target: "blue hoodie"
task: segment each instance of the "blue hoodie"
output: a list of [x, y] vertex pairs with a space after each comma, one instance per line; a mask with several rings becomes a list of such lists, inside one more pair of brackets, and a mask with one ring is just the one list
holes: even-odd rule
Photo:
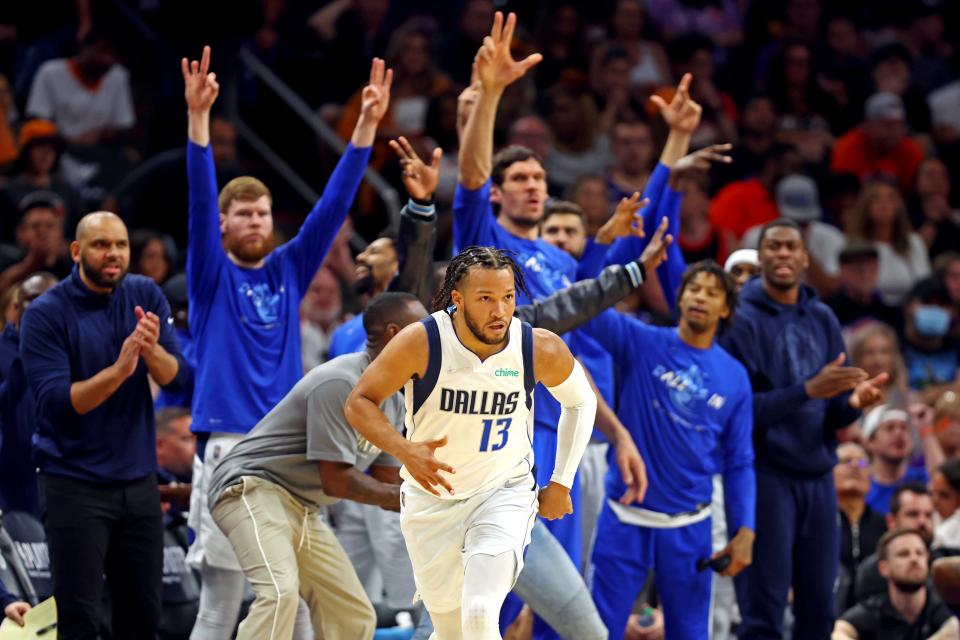
[[785, 305], [773, 301], [763, 288], [761, 278], [754, 278], [744, 286], [731, 328], [720, 338], [721, 345], [744, 365], [748, 372], [753, 390], [754, 424], [754, 447], [758, 467], [776, 470], [792, 475], [814, 477], [829, 473], [836, 464], [836, 430], [847, 426], [857, 419], [859, 412], [848, 405], [849, 394], [843, 394], [830, 400], [810, 398], [805, 392], [804, 383], [845, 350], [839, 323], [831, 310], [818, 299], [810, 287], [802, 284], [797, 304]]

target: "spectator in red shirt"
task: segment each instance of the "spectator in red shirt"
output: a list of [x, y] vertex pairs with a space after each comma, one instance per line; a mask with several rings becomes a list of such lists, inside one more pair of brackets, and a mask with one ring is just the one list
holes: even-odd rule
[[917, 170], [924, 157], [924, 152], [918, 144], [906, 136], [905, 109], [901, 98], [893, 93], [882, 92], [873, 94], [866, 102], [864, 123], [841, 137], [834, 146], [831, 162], [831, 172], [852, 172], [864, 180], [880, 175], [895, 179], [902, 193], [907, 193], [912, 190]]

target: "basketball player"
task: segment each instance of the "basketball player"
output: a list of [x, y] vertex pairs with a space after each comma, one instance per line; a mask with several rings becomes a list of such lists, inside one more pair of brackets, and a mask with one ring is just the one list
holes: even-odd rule
[[[373, 444], [402, 462], [401, 525], [414, 569], [419, 594], [430, 613], [440, 640], [500, 638], [498, 626], [499, 607], [518, 576], [536, 513], [553, 520], [573, 512], [569, 492], [577, 466], [591, 434], [597, 401], [583, 370], [557, 335], [532, 327], [513, 317], [518, 290], [526, 294], [519, 266], [503, 251], [486, 247], [470, 247], [452, 260], [433, 306], [441, 310], [400, 332], [363, 374], [344, 407], [347, 420]], [[538, 493], [533, 473], [533, 390], [537, 382], [544, 384], [562, 405], [556, 456], [551, 482]], [[398, 433], [378, 406], [402, 387], [405, 393], [407, 438]]]

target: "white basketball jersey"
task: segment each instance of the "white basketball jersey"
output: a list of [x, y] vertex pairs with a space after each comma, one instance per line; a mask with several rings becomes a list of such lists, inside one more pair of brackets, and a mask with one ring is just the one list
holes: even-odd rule
[[[428, 336], [429, 354], [427, 371], [423, 378], [408, 381], [404, 388], [406, 407], [405, 425], [408, 439], [416, 443], [448, 436], [447, 444], [436, 450], [435, 457], [455, 468], [456, 474], [444, 474], [456, 492], [452, 496], [440, 488], [441, 498], [462, 499], [493, 488], [523, 473], [531, 473], [533, 466], [533, 389], [535, 385], [533, 366], [533, 336], [531, 326], [516, 318], [511, 319], [506, 348], [483, 361], [460, 342], [448, 311], [439, 311], [423, 320]], [[400, 476], [412, 483], [416, 482], [403, 467]]]

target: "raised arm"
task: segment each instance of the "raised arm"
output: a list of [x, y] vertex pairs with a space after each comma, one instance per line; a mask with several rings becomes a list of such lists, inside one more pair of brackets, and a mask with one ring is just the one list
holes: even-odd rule
[[214, 163], [210, 146], [209, 126], [211, 109], [219, 93], [219, 85], [216, 79], [216, 74], [210, 71], [211, 49], [205, 46], [200, 61], [182, 58], [181, 67], [184, 81], [188, 120], [187, 168], [188, 178], [188, 232], [187, 273], [191, 302], [209, 299], [216, 286], [221, 261], [226, 259], [222, 248], [219, 217], [218, 192]]
[[439, 472], [455, 473], [453, 468], [439, 461], [433, 454], [436, 449], [446, 444], [446, 437], [440, 439], [415, 443], [407, 440], [398, 432], [379, 408], [385, 400], [398, 391], [411, 379], [422, 377], [427, 369], [428, 345], [426, 331], [422, 323], [418, 322], [408, 326], [395, 336], [364, 372], [347, 399], [343, 410], [348, 423], [370, 442], [402, 463], [423, 489], [439, 495], [434, 486], [439, 485], [452, 494], [453, 488]]
[[548, 519], [558, 519], [573, 511], [569, 492], [578, 466], [591, 436], [597, 410], [597, 396], [587, 378], [582, 365], [574, 359], [566, 344], [557, 335], [542, 329], [534, 329], [534, 368], [538, 382], [542, 383], [561, 405], [561, 412], [557, 427], [557, 450], [555, 466], [549, 485], [540, 492], [540, 515]]
[[373, 58], [369, 80], [361, 94], [361, 112], [350, 141], [329, 179], [322, 195], [308, 215], [296, 237], [283, 247], [284, 258], [292, 261], [299, 277], [301, 292], [305, 292], [328, 251], [350, 208], [358, 189], [368, 162], [378, 126], [388, 109], [393, 73], [380, 58]]
[[469, 190], [478, 190], [490, 177], [492, 165], [494, 122], [499, 101], [506, 87], [521, 77], [531, 68], [541, 61], [543, 57], [537, 52], [520, 61], [514, 60], [509, 49], [516, 25], [516, 14], [510, 13], [505, 22], [502, 12], [496, 12], [493, 28], [478, 52], [475, 64], [480, 87], [476, 102], [463, 130], [459, 155], [459, 184]]
[[400, 136], [398, 140], [390, 141], [390, 145], [400, 158], [403, 182], [411, 198], [401, 212], [397, 241], [398, 274], [390, 284], [390, 290], [410, 292], [419, 298], [428, 309], [434, 289], [433, 260], [436, 238], [436, 211], [434, 195], [440, 176], [440, 162], [443, 149], [435, 148], [430, 165], [423, 162], [405, 137]]

